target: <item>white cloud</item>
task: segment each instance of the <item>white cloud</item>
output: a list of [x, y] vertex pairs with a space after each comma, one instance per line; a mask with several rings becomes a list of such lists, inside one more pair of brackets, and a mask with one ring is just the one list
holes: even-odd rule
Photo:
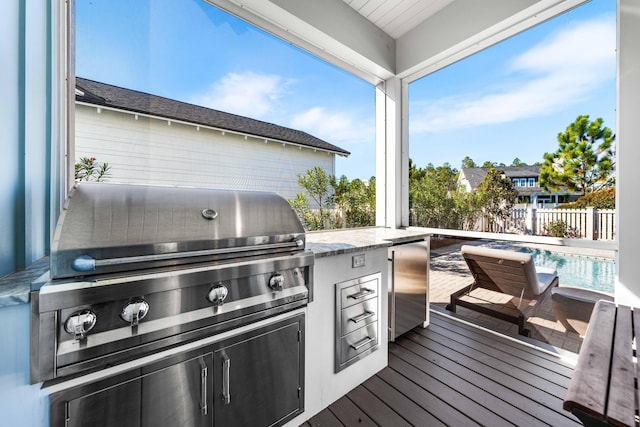
[[292, 81], [281, 76], [270, 74], [264, 74], [252, 72], [230, 73], [211, 85], [207, 92], [193, 97], [190, 102], [210, 108], [255, 118], [265, 118], [271, 113], [277, 101], [286, 94], [287, 87]]
[[615, 20], [610, 18], [582, 22], [574, 27], [556, 33], [546, 40], [517, 56], [507, 67], [507, 81], [502, 80], [500, 89], [492, 88], [484, 92], [443, 98], [418, 107], [411, 124], [412, 132], [443, 132], [451, 129], [509, 122], [521, 119], [549, 114], [588, 98], [590, 92], [612, 76], [615, 68]]
[[375, 127], [374, 117], [368, 120], [355, 119], [356, 113], [333, 110], [329, 111], [323, 107], [313, 107], [299, 113], [287, 116], [286, 108], [278, 104], [284, 96], [289, 94], [288, 88], [294, 81], [277, 75], [252, 72], [230, 73], [211, 85], [207, 92], [193, 97], [188, 102], [223, 111], [263, 120], [281, 123], [287, 126], [304, 131], [333, 144], [356, 143], [373, 139]]
[[374, 134], [375, 125], [374, 118], [367, 120], [359, 120], [355, 118], [353, 114], [334, 110], [330, 112], [323, 107], [314, 107], [292, 117], [290, 124], [291, 127], [307, 132], [330, 143], [342, 143], [347, 142], [354, 143], [366, 141], [370, 141]]

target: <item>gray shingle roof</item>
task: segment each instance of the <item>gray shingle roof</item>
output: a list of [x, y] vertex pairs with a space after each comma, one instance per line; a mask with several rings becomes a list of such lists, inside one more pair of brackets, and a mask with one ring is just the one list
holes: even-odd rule
[[[533, 177], [538, 178], [541, 166], [510, 166], [496, 167], [496, 170], [502, 171], [508, 178], [526, 178]], [[462, 168], [461, 171], [469, 182], [472, 189], [476, 189], [480, 184], [486, 175], [489, 168], [473, 167], [475, 168]]]
[[76, 86], [82, 93], [76, 93], [76, 101], [109, 107], [202, 125], [274, 140], [294, 143], [300, 145], [332, 152], [345, 156], [349, 156], [350, 152], [311, 135], [305, 132], [245, 117], [141, 92], [77, 77]]

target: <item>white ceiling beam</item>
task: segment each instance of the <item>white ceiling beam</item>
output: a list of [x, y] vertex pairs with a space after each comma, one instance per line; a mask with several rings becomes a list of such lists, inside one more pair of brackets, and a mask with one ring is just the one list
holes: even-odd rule
[[545, 21], [583, 3], [588, 0], [484, 0], [480, 3], [476, 0], [457, 0], [395, 41], [397, 60], [396, 65], [397, 75], [410, 81], [415, 80]]
[[309, 52], [374, 84], [391, 77], [395, 74], [396, 55], [394, 39], [354, 10], [342, 0], [219, 0], [206, 0], [210, 3], [287, 41]]

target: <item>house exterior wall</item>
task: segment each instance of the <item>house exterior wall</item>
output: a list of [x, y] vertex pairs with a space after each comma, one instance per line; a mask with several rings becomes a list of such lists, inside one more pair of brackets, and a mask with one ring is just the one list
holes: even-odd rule
[[100, 162], [107, 162], [112, 166], [108, 181], [117, 182], [223, 188], [237, 190], [273, 191], [289, 200], [302, 191], [297, 182], [299, 175], [316, 166], [323, 168], [330, 175], [335, 175], [335, 154], [272, 141], [239, 135], [212, 129], [147, 117], [103, 108], [99, 110], [94, 106], [76, 104], [76, 159], [83, 157], [95, 157]]

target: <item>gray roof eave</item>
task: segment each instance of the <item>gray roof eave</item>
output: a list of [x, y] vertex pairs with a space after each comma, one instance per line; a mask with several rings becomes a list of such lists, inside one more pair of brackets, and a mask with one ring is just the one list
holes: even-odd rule
[[212, 128], [300, 146], [325, 151], [347, 157], [350, 152], [311, 135], [305, 132], [241, 116], [137, 91], [122, 88], [81, 78], [76, 78], [76, 86], [82, 90], [83, 95], [76, 95], [76, 102], [120, 110], [196, 125], [204, 126]]

